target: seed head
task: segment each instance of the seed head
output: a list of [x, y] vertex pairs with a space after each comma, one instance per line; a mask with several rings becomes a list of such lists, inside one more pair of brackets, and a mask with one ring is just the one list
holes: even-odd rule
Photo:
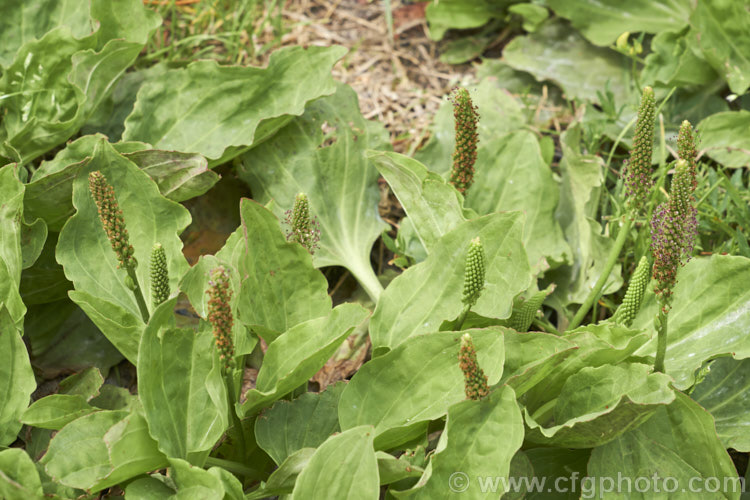
[[451, 94], [450, 99], [454, 107], [455, 129], [455, 149], [453, 155], [453, 166], [449, 182], [459, 191], [464, 194], [473, 183], [474, 167], [477, 155], [478, 132], [477, 127], [479, 115], [467, 90], [463, 88], [455, 88]]
[[481, 399], [489, 394], [489, 388], [486, 375], [478, 364], [476, 353], [471, 336], [468, 332], [462, 335], [459, 356], [459, 364], [461, 369], [464, 374], [465, 384], [465, 393], [468, 399], [477, 400]]
[[123, 216], [116, 199], [114, 189], [107, 181], [104, 175], [99, 170], [89, 173], [89, 185], [92, 196], [96, 204], [100, 220], [119, 262], [118, 267], [126, 267], [135, 266], [134, 249], [129, 243], [128, 234], [124, 221]]
[[212, 271], [209, 283], [210, 287], [207, 291], [209, 296], [208, 309], [208, 319], [213, 327], [213, 332], [221, 359], [224, 363], [224, 368], [229, 369], [233, 364], [233, 356], [234, 352], [232, 336], [233, 316], [230, 305], [232, 294], [231, 286], [228, 275], [224, 267], [220, 266]]
[[697, 213], [691, 191], [692, 182], [690, 176], [689, 166], [685, 160], [679, 160], [675, 168], [668, 202], [660, 204], [655, 211], [651, 222], [652, 252], [654, 257], [653, 276], [656, 280], [655, 293], [662, 307], [662, 311], [666, 314], [670, 308], [672, 291], [676, 282], [677, 269], [688, 261], [692, 252], [694, 239], [697, 234]]
[[309, 201], [305, 193], [300, 193], [296, 195], [294, 206], [292, 210], [286, 212], [286, 222], [291, 228], [287, 235], [287, 240], [296, 242], [300, 244], [312, 255], [319, 246], [320, 234], [319, 223], [315, 217], [311, 217], [309, 207]]
[[479, 237], [477, 237], [471, 241], [466, 257], [464, 283], [462, 302], [469, 307], [475, 305], [484, 287], [485, 281], [485, 255], [483, 247]]
[[170, 294], [170, 290], [167, 261], [165, 251], [160, 243], [156, 243], [152, 249], [150, 265], [150, 272], [152, 296], [153, 305], [155, 307], [167, 300]]
[[645, 86], [637, 116], [636, 128], [630, 158], [626, 168], [626, 190], [629, 205], [632, 210], [638, 211], [645, 205], [652, 186], [652, 157], [654, 130], [655, 108], [655, 101], [653, 89]]
[[527, 332], [539, 309], [548, 295], [554, 291], [555, 285], [550, 285], [547, 289], [539, 291], [531, 297], [524, 301], [518, 308], [514, 308], [511, 317], [508, 322], [508, 326], [519, 332]]

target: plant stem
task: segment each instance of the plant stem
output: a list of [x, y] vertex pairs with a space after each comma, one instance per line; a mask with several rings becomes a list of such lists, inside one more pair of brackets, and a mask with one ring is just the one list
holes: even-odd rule
[[655, 323], [657, 331], [657, 348], [654, 366], [654, 371], [656, 372], [665, 373], [665, 368], [664, 363], [665, 359], [667, 344], [668, 316], [660, 307]]
[[208, 457], [205, 462], [205, 466], [217, 466], [223, 468], [232, 473], [239, 476], [242, 476], [249, 479], [256, 479], [264, 477], [264, 473], [240, 463], [228, 460], [212, 457]]
[[234, 381], [233, 370], [226, 370], [225, 377], [229, 398], [229, 412], [232, 418], [233, 426], [235, 427], [235, 431], [238, 437], [238, 444], [240, 455], [244, 461], [246, 457], [246, 442], [244, 432], [241, 421], [236, 412], [237, 393], [234, 386]]
[[531, 417], [535, 421], [540, 424], [543, 424], [548, 418], [554, 409], [558, 398], [553, 398], [545, 403], [536, 410]]
[[466, 305], [463, 309], [456, 321], [456, 331], [460, 331], [467, 316], [472, 306]]
[[611, 272], [628, 237], [633, 221], [631, 214], [626, 214], [624, 222], [609, 254], [603, 271], [599, 278], [581, 306], [576, 313], [567, 330], [575, 329], [580, 325], [583, 319], [590, 309], [592, 305], [598, 298]]
[[126, 265], [126, 270], [129, 277], [133, 283], [133, 293], [134, 295], [143, 319], [144, 323], [148, 323], [149, 319], [149, 312], [138, 281], [134, 266]]

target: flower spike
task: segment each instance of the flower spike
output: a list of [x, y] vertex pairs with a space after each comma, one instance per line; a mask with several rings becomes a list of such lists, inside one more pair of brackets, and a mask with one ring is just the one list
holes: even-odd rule
[[232, 296], [232, 290], [227, 272], [222, 265], [212, 271], [209, 283], [210, 287], [207, 291], [209, 296], [208, 309], [208, 320], [212, 325], [218, 351], [220, 355], [220, 359], [224, 362], [224, 369], [227, 370], [233, 366], [233, 360], [234, 350], [232, 337], [233, 315], [231, 309], [230, 303]]
[[696, 159], [697, 155], [694, 136], [692, 127], [689, 121], [684, 120], [681, 125], [678, 134], [677, 144], [678, 146], [678, 154], [679, 158], [687, 162], [692, 184], [692, 190], [694, 191], [697, 186], [696, 173]]
[[119, 262], [118, 267], [122, 268], [135, 267], [134, 251], [132, 245], [129, 244], [128, 234], [122, 212], [115, 197], [114, 189], [107, 181], [104, 175], [99, 170], [89, 173], [89, 185], [92, 196], [96, 204], [100, 220]]
[[613, 318], [616, 323], [629, 327], [632, 323], [640, 308], [645, 291], [651, 278], [650, 272], [650, 268], [647, 257], [642, 256], [632, 276], [625, 295], [621, 304], [616, 311]]
[[465, 379], [465, 393], [468, 399], [477, 400], [481, 399], [489, 394], [489, 388], [486, 376], [477, 361], [477, 357], [472, 338], [469, 333], [462, 334], [459, 355], [459, 364]]
[[167, 261], [165, 251], [160, 243], [156, 243], [152, 249], [150, 267], [150, 272], [152, 296], [153, 305], [155, 307], [167, 300], [170, 294], [170, 290]]
[[675, 168], [668, 202], [660, 204], [655, 211], [651, 222], [652, 252], [654, 257], [653, 274], [656, 281], [655, 293], [664, 313], [668, 312], [671, 302], [672, 290], [675, 286], [677, 269], [688, 261], [693, 248], [693, 242], [697, 233], [697, 225], [696, 210], [693, 204], [691, 175], [688, 163], [684, 160], [679, 160]]
[[312, 255], [319, 246], [320, 234], [319, 224], [315, 217], [311, 217], [309, 207], [309, 202], [305, 193], [300, 193], [296, 195], [294, 206], [292, 210], [286, 212], [286, 222], [292, 228], [287, 235], [287, 240], [296, 242], [300, 244]]
[[466, 261], [464, 277], [464, 287], [462, 300], [465, 306], [471, 307], [475, 305], [480, 296], [485, 284], [485, 255], [483, 247], [479, 237], [477, 237], [471, 241], [466, 257]]
[[453, 167], [450, 178], [450, 183], [464, 195], [473, 182], [474, 166], [477, 155], [477, 148], [478, 138], [477, 125], [479, 116], [467, 90], [463, 88], [457, 88], [452, 91], [450, 98], [454, 106], [455, 128], [455, 147], [453, 155]]
[[652, 160], [655, 113], [655, 99], [653, 89], [645, 86], [638, 112], [634, 139], [629, 161], [626, 167], [626, 183], [629, 208], [634, 211], [638, 211], [645, 205], [652, 186]]

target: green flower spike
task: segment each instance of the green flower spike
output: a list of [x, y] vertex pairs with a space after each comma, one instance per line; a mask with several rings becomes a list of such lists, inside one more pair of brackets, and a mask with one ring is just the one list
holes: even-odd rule
[[694, 136], [692, 127], [689, 121], [686, 120], [682, 122], [679, 130], [677, 142], [678, 148], [678, 154], [679, 158], [687, 162], [692, 184], [692, 190], [694, 191], [697, 186], [696, 173], [696, 159], [697, 155]]
[[303, 192], [296, 195], [294, 206], [292, 210], [286, 212], [286, 222], [292, 228], [287, 235], [287, 240], [296, 242], [300, 244], [312, 255], [319, 246], [320, 234], [319, 224], [315, 218], [310, 216], [309, 203], [307, 196]]
[[461, 342], [459, 354], [459, 364], [465, 379], [465, 393], [468, 399], [477, 400], [481, 399], [489, 394], [489, 389], [486, 375], [478, 364], [476, 353], [470, 333], [464, 333], [461, 338]]
[[510, 319], [507, 325], [519, 332], [527, 332], [537, 312], [542, 305], [547, 296], [554, 292], [555, 284], [548, 287], [544, 290], [539, 291], [520, 305], [520, 307], [514, 309]]
[[135, 267], [134, 251], [132, 245], [129, 244], [128, 234], [123, 217], [115, 196], [114, 189], [107, 181], [104, 175], [99, 170], [89, 173], [89, 187], [97, 207], [100, 220], [119, 262], [118, 267], [123, 268]]
[[655, 112], [655, 101], [653, 89], [645, 86], [637, 116], [637, 121], [630, 158], [626, 168], [626, 190], [631, 211], [638, 211], [646, 204], [652, 185], [652, 160]]
[[644, 255], [640, 260], [632, 276], [625, 295], [621, 304], [618, 308], [613, 316], [613, 320], [617, 323], [629, 327], [632, 323], [640, 308], [644, 294], [651, 277], [650, 273], [651, 269], [647, 258]]
[[485, 284], [485, 253], [479, 236], [471, 241], [467, 254], [465, 267], [463, 297], [462, 300], [465, 306], [469, 308], [475, 305], [480, 296]]
[[153, 305], [155, 307], [167, 300], [170, 294], [170, 290], [166, 254], [161, 244], [156, 243], [152, 249], [150, 267], [150, 272], [152, 296]]
[[478, 132], [477, 127], [479, 116], [467, 90], [463, 88], [457, 88], [452, 91], [450, 98], [454, 107], [455, 129], [455, 149], [453, 155], [453, 166], [449, 182], [459, 191], [464, 194], [473, 183], [474, 167], [477, 155]]
[[209, 283], [210, 288], [207, 291], [209, 296], [208, 309], [208, 319], [213, 327], [213, 332], [221, 359], [224, 363], [224, 370], [230, 369], [233, 365], [234, 348], [232, 338], [233, 315], [231, 309], [230, 303], [232, 296], [232, 291], [228, 275], [224, 267], [220, 266], [212, 271]]

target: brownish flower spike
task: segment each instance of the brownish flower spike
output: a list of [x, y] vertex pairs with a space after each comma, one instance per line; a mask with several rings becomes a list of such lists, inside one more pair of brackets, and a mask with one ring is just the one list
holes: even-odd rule
[[100, 220], [119, 262], [118, 267], [134, 267], [133, 248], [129, 243], [128, 234], [122, 212], [119, 208], [115, 195], [114, 189], [107, 181], [104, 175], [99, 170], [89, 173], [89, 185], [92, 196], [96, 204]]
[[468, 399], [477, 400], [481, 399], [489, 394], [489, 388], [486, 375], [478, 364], [476, 353], [470, 333], [464, 333], [461, 339], [461, 344], [459, 354], [459, 365], [464, 374], [465, 382], [465, 393]]
[[463, 88], [455, 88], [451, 94], [450, 98], [454, 106], [455, 130], [455, 149], [453, 155], [453, 167], [450, 178], [450, 183], [455, 186], [463, 195], [473, 183], [474, 167], [477, 155], [478, 132], [477, 132], [479, 116], [467, 90]]
[[224, 363], [224, 368], [229, 370], [233, 365], [233, 357], [234, 351], [232, 337], [233, 316], [230, 304], [232, 296], [232, 291], [228, 275], [224, 267], [220, 266], [212, 271], [209, 283], [210, 287], [207, 291], [209, 296], [208, 309], [208, 320], [212, 325], [218, 351], [221, 359]]

